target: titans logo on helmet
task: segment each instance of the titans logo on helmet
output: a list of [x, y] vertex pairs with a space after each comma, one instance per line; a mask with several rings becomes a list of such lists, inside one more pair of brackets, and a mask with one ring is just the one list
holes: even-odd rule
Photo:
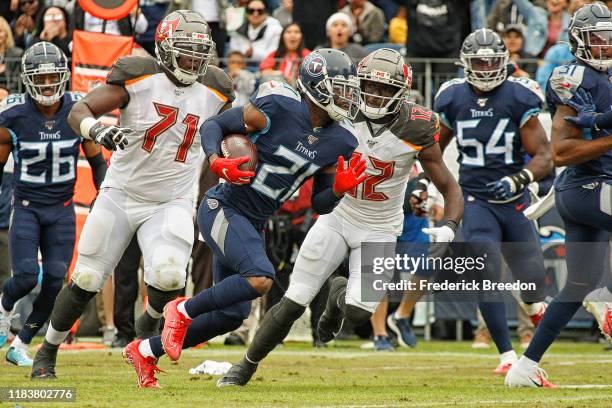
[[322, 75], [326, 64], [326, 60], [319, 55], [315, 54], [309, 54], [304, 61], [305, 68], [310, 75], [316, 77]]

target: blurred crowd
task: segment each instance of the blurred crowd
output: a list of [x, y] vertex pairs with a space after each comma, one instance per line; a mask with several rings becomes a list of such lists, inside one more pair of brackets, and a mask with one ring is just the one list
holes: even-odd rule
[[[129, 16], [115, 21], [103, 21], [84, 11], [77, 0], [4, 0], [0, 6], [0, 95], [18, 88], [18, 58], [26, 47], [39, 41], [49, 41], [57, 45], [70, 57], [72, 49], [72, 31], [81, 30], [134, 37], [137, 44], [154, 56], [154, 36], [157, 23], [169, 12], [176, 9], [192, 9], [201, 13], [210, 25], [220, 61], [235, 80], [240, 102], [249, 95], [258, 79], [281, 79], [293, 84], [301, 61], [311, 50], [323, 47], [339, 48], [356, 60], [384, 44], [402, 51], [409, 60], [423, 58], [457, 59], [463, 38], [473, 30], [484, 27], [492, 28], [502, 34], [514, 61], [538, 59], [526, 69], [517, 64], [515, 75], [533, 76], [543, 87], [553, 67], [571, 58], [567, 44], [567, 29], [572, 9], [588, 1], [580, 0], [288, 0], [142, 0]], [[456, 71], [452, 64], [433, 64], [433, 72]], [[416, 63], [415, 72], [422, 68]]]

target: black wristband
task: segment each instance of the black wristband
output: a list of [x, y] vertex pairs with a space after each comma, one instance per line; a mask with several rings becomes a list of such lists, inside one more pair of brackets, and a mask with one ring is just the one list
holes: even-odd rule
[[454, 232], [452, 233], [457, 233], [456, 232], [458, 228], [458, 223], [453, 220], [447, 220], [445, 224], [444, 225], [449, 227]]

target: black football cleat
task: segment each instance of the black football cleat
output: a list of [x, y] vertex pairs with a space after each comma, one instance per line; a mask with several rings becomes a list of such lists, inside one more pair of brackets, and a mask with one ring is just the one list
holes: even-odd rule
[[57, 346], [50, 346], [45, 341], [36, 354], [33, 362], [31, 376], [31, 380], [46, 379], [57, 379], [55, 372], [55, 367], [58, 348]]
[[256, 371], [259, 364], [250, 363], [244, 358], [236, 364], [234, 364], [224, 376], [218, 380], [217, 387], [245, 386], [250, 380]]
[[337, 277], [332, 282], [330, 289], [329, 295], [324, 313], [322, 314], [318, 323], [317, 332], [319, 340], [324, 343], [327, 343], [332, 340], [338, 335], [342, 328], [344, 317], [337, 303], [340, 296], [345, 296], [347, 283], [347, 279], [343, 277]]

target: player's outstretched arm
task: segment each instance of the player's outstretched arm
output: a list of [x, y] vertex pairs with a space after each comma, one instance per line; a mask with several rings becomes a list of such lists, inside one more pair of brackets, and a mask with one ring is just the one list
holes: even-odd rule
[[132, 130], [111, 125], [104, 125], [97, 118], [104, 114], [125, 106], [129, 101], [129, 96], [124, 87], [118, 85], [106, 84], [96, 88], [73, 106], [68, 118], [68, 122], [75, 132], [79, 133], [86, 139], [93, 141], [109, 150], [124, 149], [128, 144], [126, 136]]
[[565, 105], [558, 105], [555, 114], [553, 118], [551, 136], [552, 158], [556, 166], [564, 166], [578, 164], [597, 158], [609, 151], [612, 147], [612, 136], [601, 137], [593, 140], [586, 140], [582, 138], [582, 129], [566, 121], [564, 118], [568, 116], [576, 116], [576, 111], [572, 108]]
[[453, 237], [462, 216], [464, 206], [463, 195], [460, 186], [446, 166], [443, 159], [441, 150], [439, 144], [435, 144], [420, 151], [418, 157], [423, 169], [428, 177], [442, 195], [445, 203], [444, 214], [444, 219], [447, 221], [445, 225], [453, 231]]
[[224, 158], [221, 154], [221, 143], [224, 136], [231, 134], [246, 134], [263, 130], [268, 126], [268, 120], [265, 115], [250, 103], [245, 106], [228, 109], [217, 115], [206, 120], [200, 129], [201, 143], [203, 149], [210, 164], [211, 171], [221, 178], [231, 183], [238, 184], [248, 184], [255, 173], [250, 171], [243, 171], [238, 168], [241, 164], [250, 161], [248, 156], [233, 158]]
[[99, 190], [101, 184], [104, 179], [107, 169], [107, 164], [104, 158], [100, 147], [91, 141], [85, 141], [83, 144], [83, 150], [92, 170], [92, 173], [94, 184], [97, 190]]
[[7, 161], [13, 147], [12, 138], [7, 128], [0, 127], [0, 185], [2, 181], [4, 167]]
[[350, 159], [348, 165], [345, 166], [345, 161], [344, 157], [340, 156], [336, 166], [329, 166], [324, 168], [314, 176], [312, 199], [312, 207], [315, 212], [319, 214], [326, 214], [331, 212], [339, 202], [346, 192], [350, 191], [365, 180], [367, 176], [365, 173], [366, 167], [366, 161], [355, 156]]

